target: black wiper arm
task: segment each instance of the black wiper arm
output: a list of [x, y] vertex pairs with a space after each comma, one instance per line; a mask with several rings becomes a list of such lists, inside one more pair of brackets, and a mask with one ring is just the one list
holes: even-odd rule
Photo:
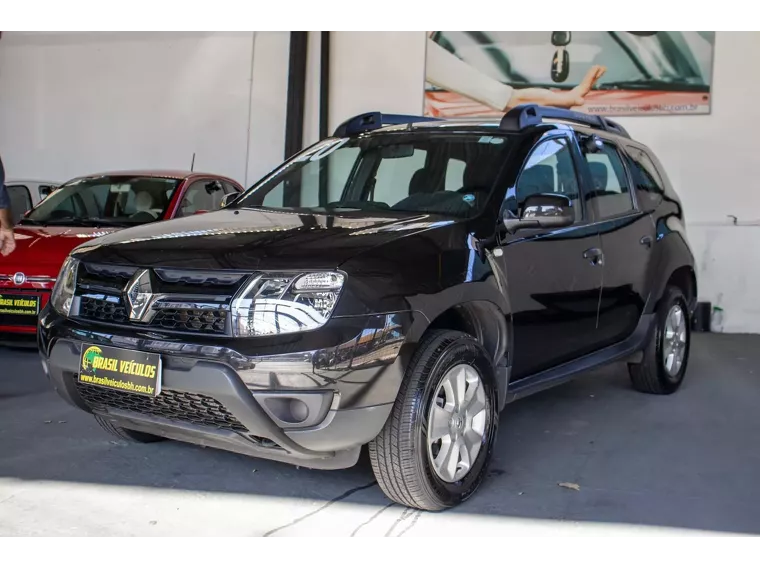
[[42, 226], [46, 223], [40, 222], [40, 221], [28, 218], [23, 218], [19, 220], [17, 224], [22, 225], [29, 225]]
[[689, 91], [700, 92], [708, 90], [708, 86], [703, 84], [691, 83], [680, 81], [674, 81], [658, 79], [642, 79], [638, 80], [612, 81], [600, 83], [597, 88], [599, 90], [612, 89], [635, 90], [652, 90], [675, 91]]
[[129, 227], [133, 225], [132, 223], [122, 222], [115, 220], [97, 218], [65, 217], [45, 221], [44, 224], [49, 225], [67, 225], [87, 227], [115, 226], [120, 227]]

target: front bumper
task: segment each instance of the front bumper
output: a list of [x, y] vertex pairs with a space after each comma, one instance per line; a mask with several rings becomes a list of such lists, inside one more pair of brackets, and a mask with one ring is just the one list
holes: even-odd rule
[[[336, 318], [320, 330], [295, 338], [280, 338], [280, 344], [270, 339], [232, 340], [228, 338], [192, 337], [205, 343], [192, 343], [129, 329], [118, 330], [65, 319], [46, 309], [40, 317], [38, 344], [49, 377], [58, 393], [72, 405], [107, 418], [115, 425], [183, 441], [319, 469], [337, 469], [349, 467], [357, 461], [361, 446], [375, 437], [385, 424], [400, 386], [411, 346], [404, 341], [412, 320], [410, 313]], [[82, 346], [84, 342], [158, 353], [162, 356], [162, 393], [154, 399], [77, 383]]]

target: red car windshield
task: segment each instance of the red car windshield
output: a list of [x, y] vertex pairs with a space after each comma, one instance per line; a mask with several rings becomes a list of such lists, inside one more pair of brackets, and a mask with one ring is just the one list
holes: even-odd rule
[[76, 179], [65, 184], [51, 194], [27, 215], [18, 224], [40, 225], [131, 226], [160, 220], [164, 215], [181, 180], [172, 178], [121, 176], [102, 176]]

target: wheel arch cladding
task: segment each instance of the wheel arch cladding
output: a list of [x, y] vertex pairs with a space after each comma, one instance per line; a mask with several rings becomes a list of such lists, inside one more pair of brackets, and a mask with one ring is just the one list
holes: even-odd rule
[[688, 301], [690, 313], [695, 309], [698, 290], [698, 286], [694, 264], [694, 258], [687, 244], [682, 235], [676, 232], [670, 232], [659, 237], [654, 249], [654, 257], [649, 264], [649, 274], [648, 278], [650, 292], [645, 313], [654, 313], [668, 286], [673, 285], [682, 290]]
[[488, 300], [472, 300], [451, 306], [438, 314], [427, 326], [425, 331], [440, 329], [445, 329], [464, 332], [476, 338], [488, 353], [495, 367], [509, 351], [509, 337], [507, 318], [498, 305]]

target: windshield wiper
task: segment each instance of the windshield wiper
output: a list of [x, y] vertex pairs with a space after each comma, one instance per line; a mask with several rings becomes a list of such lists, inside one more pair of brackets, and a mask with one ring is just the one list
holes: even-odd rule
[[65, 225], [88, 227], [115, 226], [118, 227], [128, 227], [134, 224], [108, 219], [73, 217], [65, 217], [45, 221], [41, 223], [46, 225], [67, 226]]
[[702, 92], [708, 90], [708, 86], [703, 84], [657, 79], [642, 79], [636, 80], [613, 81], [600, 83], [597, 88], [599, 90], [612, 89], [635, 90], [653, 90]]
[[44, 223], [34, 219], [28, 218], [23, 218], [19, 220], [17, 224], [22, 225], [28, 225], [43, 226], [46, 224]]

